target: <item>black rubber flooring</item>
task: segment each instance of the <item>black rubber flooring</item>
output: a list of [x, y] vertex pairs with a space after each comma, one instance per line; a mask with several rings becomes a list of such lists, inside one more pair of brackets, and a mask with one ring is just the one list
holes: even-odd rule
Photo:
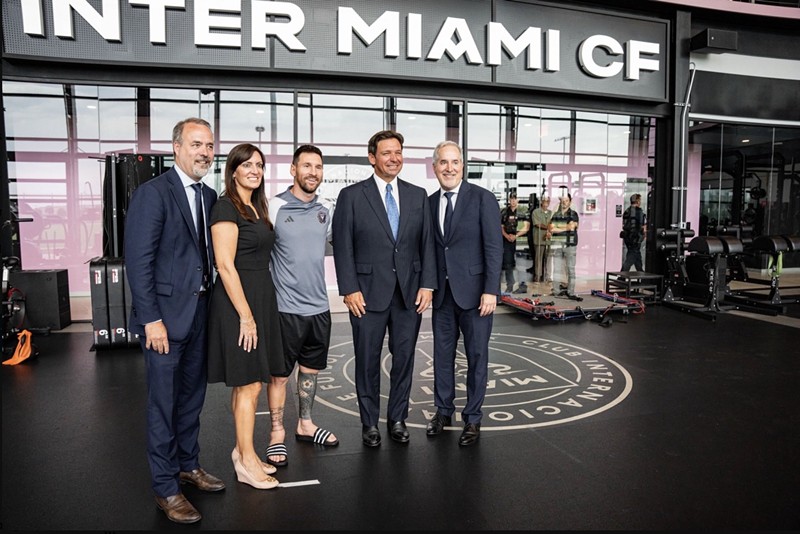
[[[223, 384], [210, 385], [202, 418], [201, 461], [204, 468], [227, 482], [224, 492], [209, 495], [187, 487], [185, 494], [204, 516], [198, 524], [182, 528], [169, 522], [153, 503], [145, 452], [143, 360], [138, 350], [91, 352], [91, 333], [57, 333], [33, 338], [42, 353], [35, 361], [2, 368], [2, 528], [6, 530], [155, 530], [178, 528], [205, 530], [625, 530], [720, 529], [797, 530], [800, 526], [800, 366], [798, 329], [723, 313], [714, 323], [662, 306], [651, 306], [641, 315], [617, 315], [605, 327], [592, 320], [535, 320], [517, 312], [496, 315], [489, 386], [481, 441], [471, 448], [458, 448], [459, 424], [432, 440], [424, 434], [424, 421], [432, 406], [430, 318], [423, 321], [409, 424], [412, 442], [404, 446], [391, 441], [382, 425], [383, 443], [377, 450], [363, 447], [350, 374], [352, 362], [349, 323], [336, 313], [328, 372], [321, 377], [314, 422], [335, 432], [342, 445], [326, 449], [288, 439], [289, 465], [276, 474], [283, 486], [261, 492], [237, 482], [229, 457], [234, 440], [229, 391]], [[268, 414], [257, 417], [257, 449], [263, 452], [268, 442]], [[297, 413], [293, 387], [286, 420], [290, 438]]]

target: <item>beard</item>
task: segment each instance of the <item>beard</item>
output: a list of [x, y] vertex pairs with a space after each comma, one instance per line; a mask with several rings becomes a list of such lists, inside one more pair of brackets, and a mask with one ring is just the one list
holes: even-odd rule
[[307, 180], [302, 179], [298, 181], [298, 185], [305, 193], [310, 194], [314, 194], [318, 188], [321, 183], [319, 180], [315, 186], [309, 186]]
[[207, 175], [210, 169], [211, 161], [205, 162], [199, 162], [195, 161], [192, 165], [192, 174], [197, 178], [202, 178]]

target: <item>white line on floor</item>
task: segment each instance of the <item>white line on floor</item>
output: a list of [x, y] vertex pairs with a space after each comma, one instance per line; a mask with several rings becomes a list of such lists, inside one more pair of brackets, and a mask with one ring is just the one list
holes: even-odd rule
[[319, 480], [314, 479], [314, 480], [297, 481], [295, 482], [279, 483], [278, 487], [282, 487], [282, 488], [302, 486], [313, 485], [318, 485], [320, 484]]

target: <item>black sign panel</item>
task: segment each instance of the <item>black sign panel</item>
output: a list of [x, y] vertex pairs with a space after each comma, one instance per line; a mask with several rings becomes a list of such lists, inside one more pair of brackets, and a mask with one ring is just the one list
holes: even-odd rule
[[664, 20], [513, 0], [408, 0], [400, 3], [375, 0], [330, 1], [212, 0], [149, 2], [142, 0], [41, 0], [3, 3], [4, 57], [16, 58], [160, 66], [167, 68], [202, 68], [343, 74], [378, 79], [417, 79], [459, 84], [493, 84], [561, 92], [597, 94], [662, 102], [667, 100], [669, 53], [668, 47], [669, 23]]

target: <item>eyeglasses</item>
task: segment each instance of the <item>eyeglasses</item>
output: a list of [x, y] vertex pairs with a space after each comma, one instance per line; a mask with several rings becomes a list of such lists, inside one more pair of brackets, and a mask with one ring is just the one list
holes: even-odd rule
[[[253, 163], [248, 161], [240, 164], [241, 165], [239, 166], [248, 171], [252, 169], [254, 164]], [[259, 170], [263, 170], [265, 168], [264, 167], [263, 163], [255, 163], [255, 168]]]

